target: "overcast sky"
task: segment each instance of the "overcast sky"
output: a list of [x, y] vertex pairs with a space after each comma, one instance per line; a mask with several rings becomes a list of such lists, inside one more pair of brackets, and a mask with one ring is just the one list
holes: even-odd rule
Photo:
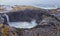
[[0, 4], [12, 5], [17, 4], [22, 5], [20, 4], [25, 5], [32, 5], [35, 4], [33, 5], [38, 4], [59, 4], [60, 2], [60, 0], [0, 0]]
[[0, 0], [0, 5], [4, 5], [2, 4], [7, 5], [39, 5], [40, 7], [41, 4], [45, 5], [45, 3], [47, 7], [47, 5], [51, 6], [50, 5], [60, 6], [60, 0]]

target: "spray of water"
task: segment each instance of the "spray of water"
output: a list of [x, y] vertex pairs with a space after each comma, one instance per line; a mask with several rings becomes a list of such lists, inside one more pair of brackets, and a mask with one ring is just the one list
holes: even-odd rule
[[28, 28], [29, 29], [34, 27], [37, 26], [36, 20], [32, 20], [31, 22], [11, 22], [8, 24], [12, 27], [21, 28]]
[[6, 14], [3, 15], [6, 16], [7, 22], [8, 24], [9, 22], [9, 16]]
[[6, 14], [3, 15], [7, 17], [6, 18], [8, 23], [11, 27], [22, 28], [32, 28], [36, 26], [37, 25], [36, 20], [31, 20], [31, 22], [9, 22], [9, 16]]

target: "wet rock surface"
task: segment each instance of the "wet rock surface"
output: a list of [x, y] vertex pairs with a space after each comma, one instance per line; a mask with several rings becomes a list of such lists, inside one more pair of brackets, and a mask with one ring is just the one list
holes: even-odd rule
[[53, 18], [49, 17], [48, 18], [41, 22], [40, 25], [36, 26], [35, 28], [22, 30], [23, 31], [21, 36], [59, 36], [59, 29], [60, 31], [59, 26], [60, 23], [58, 22], [56, 22], [58, 21]]
[[16, 29], [9, 27], [11, 26], [0, 24], [0, 36], [18, 36], [17, 32], [16, 34]]
[[[2, 36], [60, 36], [60, 22], [59, 17], [60, 15], [59, 14], [55, 14], [55, 12], [53, 16], [50, 12], [51, 11], [43, 10], [32, 10], [26, 9], [28, 10], [21, 11], [17, 11], [6, 13], [4, 14], [7, 14], [9, 17], [10, 22], [24, 21], [30, 22], [32, 19], [36, 19], [36, 22], [39, 24], [35, 27], [30, 29], [26, 29], [14, 28], [16, 27], [13, 28], [8, 25], [7, 24], [6, 18], [2, 16], [0, 17], [1, 20], [1, 17], [2, 17], [6, 20], [2, 20], [4, 22], [1, 22], [0, 27], [0, 31], [1, 29], [0, 34]], [[58, 17], [56, 16], [59, 15]]]
[[[17, 29], [17, 31], [19, 31], [20, 30], [21, 32], [18, 32], [19, 35], [21, 35], [21, 36], [59, 36], [60, 32], [59, 30], [60, 30], [60, 20], [57, 17], [55, 17], [55, 15], [51, 15], [49, 12], [48, 13], [46, 11], [41, 11], [40, 9], [39, 11], [34, 10], [34, 11], [32, 10], [32, 12], [26, 12], [26, 11], [24, 12], [23, 10], [21, 13], [19, 10], [18, 12], [13, 12], [13, 13], [11, 13], [11, 15], [9, 15], [9, 13], [8, 13], [9, 16], [11, 17], [10, 20], [12, 21], [13, 20], [13, 21], [19, 21], [19, 20], [18, 20], [19, 18], [17, 16], [19, 15], [19, 16], [22, 17], [20, 18], [20, 21], [29, 21], [30, 22], [31, 19], [36, 19], [37, 21], [36, 21], [39, 24], [35, 27], [30, 29]], [[18, 19], [15, 18], [15, 17], [17, 17]], [[14, 18], [15, 18], [16, 20], [14, 20]], [[13, 16], [11, 16], [12, 14]], [[22, 16], [20, 16], [21, 14]], [[15, 14], [18, 14], [18, 15]], [[30, 13], [32, 13], [30, 14]], [[12, 18], [13, 17], [13, 19]], [[40, 12], [39, 11], [40, 11]], [[16, 15], [16, 16], [15, 15]], [[14, 16], [14, 17], [13, 16]], [[21, 34], [20, 34], [21, 33]]]
[[0, 36], [19, 36], [16, 31], [16, 29], [9, 26], [5, 19], [3, 18], [1, 14], [0, 15]]

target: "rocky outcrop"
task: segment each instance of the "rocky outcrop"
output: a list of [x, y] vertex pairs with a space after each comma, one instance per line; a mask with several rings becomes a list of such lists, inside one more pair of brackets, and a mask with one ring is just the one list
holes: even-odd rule
[[[22, 10], [23, 11], [23, 10], [30, 9], [30, 10], [39, 10], [40, 8], [34, 7], [34, 6], [25, 6], [25, 5], [19, 6], [19, 5], [12, 6], [12, 11], [19, 11], [19, 10]], [[42, 9], [42, 8], [41, 8]]]
[[[60, 35], [60, 20], [56, 16], [51, 14], [50, 12], [52, 12], [52, 11], [49, 10], [48, 11], [44, 9], [37, 9], [34, 7], [33, 9], [32, 7], [29, 6], [29, 7], [25, 7], [24, 5], [23, 8], [18, 6], [19, 9], [21, 8], [21, 10], [18, 11], [13, 11], [4, 14], [7, 14], [9, 17], [10, 22], [17, 22], [17, 21], [27, 21], [27, 22], [30, 22], [32, 19], [35, 19], [38, 24], [36, 27], [30, 29], [20, 29], [20, 28], [15, 28], [15, 27], [14, 28], [9, 26], [9, 25], [7, 25], [7, 21], [6, 21], [6, 18], [2, 16], [4, 18], [4, 20], [1, 20], [1, 17], [0, 17], [0, 29], [1, 31], [0, 31], [0, 34], [1, 36], [59, 36]], [[57, 12], [55, 10], [53, 12]], [[14, 8], [16, 10], [15, 8]], [[30, 7], [30, 8], [29, 8]], [[28, 8], [29, 8], [29, 9]], [[17, 10], [18, 10], [18, 9]], [[54, 13], [55, 14], [55, 13]], [[2, 22], [1, 21], [2, 21]]]
[[21, 11], [17, 11], [6, 13], [9, 17], [10, 22], [14, 22], [19, 21], [17, 22], [21, 21], [25, 21], [29, 22], [34, 19], [37, 20], [37, 24], [38, 23], [42, 20], [44, 15], [47, 16], [49, 16], [49, 12], [48, 14], [46, 10], [35, 10], [27, 9], [22, 11], [20, 10]]
[[[60, 22], [59, 22], [55, 19], [50, 17], [46, 17], [48, 18], [43, 19], [39, 25], [31, 29], [19, 29], [19, 28], [16, 30], [21, 31], [21, 36], [59, 36], [59, 31], [60, 33], [59, 29], [60, 31]], [[19, 32], [18, 31], [18, 33], [19, 33]]]
[[16, 33], [16, 29], [9, 27], [11, 26], [0, 24], [0, 36], [20, 36]]
[[1, 14], [0, 15], [0, 36], [19, 36], [17, 33], [16, 29], [9, 26], [5, 19], [3, 18]]

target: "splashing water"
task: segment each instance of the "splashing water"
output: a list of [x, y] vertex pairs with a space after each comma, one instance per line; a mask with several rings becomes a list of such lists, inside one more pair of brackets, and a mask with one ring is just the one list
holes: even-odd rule
[[8, 24], [9, 22], [9, 16], [6, 14], [4, 14], [6, 17]]
[[36, 26], [37, 25], [36, 20], [32, 20], [31, 22], [9, 22], [9, 24], [11, 27], [22, 28], [32, 28]]
[[31, 22], [9, 22], [9, 16], [7, 14], [3, 14], [6, 16], [8, 24], [12, 27], [21, 28], [32, 28], [36, 26], [37, 25], [36, 20], [31, 20]]

